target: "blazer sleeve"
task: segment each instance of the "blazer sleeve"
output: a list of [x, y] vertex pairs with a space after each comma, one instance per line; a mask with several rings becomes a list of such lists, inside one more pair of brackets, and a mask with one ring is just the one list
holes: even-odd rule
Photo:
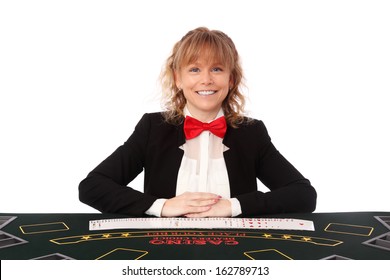
[[79, 185], [79, 197], [80, 201], [104, 213], [115, 213], [126, 214], [136, 216], [144, 216], [145, 211], [149, 208], [157, 198], [139, 191], [133, 189], [127, 186], [137, 175], [143, 171], [144, 164], [149, 135], [151, 124], [147, 114], [145, 114], [136, 126], [134, 132], [124, 144], [118, 148], [106, 159], [95, 168], [88, 175]]
[[252, 216], [264, 214], [303, 212], [313, 212], [316, 207], [316, 202], [317, 194], [310, 181], [303, 176], [275, 147], [271, 141], [265, 126], [262, 121], [256, 121], [255, 128], [255, 135], [256, 143], [254, 150], [256, 151], [255, 160], [255, 168], [256, 176], [270, 191], [265, 193], [260, 191], [251, 192], [237, 196], [237, 198], [240, 202], [243, 216]]

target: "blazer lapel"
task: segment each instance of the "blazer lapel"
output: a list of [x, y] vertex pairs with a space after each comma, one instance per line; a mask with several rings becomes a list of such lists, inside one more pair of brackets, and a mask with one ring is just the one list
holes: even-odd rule
[[237, 164], [238, 161], [237, 156], [238, 156], [237, 152], [234, 147], [235, 135], [234, 136], [235, 130], [234, 132], [235, 129], [228, 125], [226, 133], [224, 138], [222, 142], [228, 148], [223, 154], [228, 174], [230, 189], [231, 197], [234, 197], [240, 187], [238, 172], [239, 167], [240, 168]]
[[177, 127], [177, 147], [183, 146], [186, 141], [184, 133], [184, 121], [182, 122]]

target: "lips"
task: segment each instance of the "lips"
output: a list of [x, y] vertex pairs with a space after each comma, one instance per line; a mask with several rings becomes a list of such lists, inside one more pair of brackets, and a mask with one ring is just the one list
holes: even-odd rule
[[204, 96], [206, 96], [211, 95], [216, 93], [218, 91], [212, 90], [206, 90], [202, 91], [197, 91], [196, 90], [197, 94]]

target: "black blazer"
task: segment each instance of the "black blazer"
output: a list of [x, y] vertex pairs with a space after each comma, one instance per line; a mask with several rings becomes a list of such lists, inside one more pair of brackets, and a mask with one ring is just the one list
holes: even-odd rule
[[[79, 185], [79, 200], [102, 212], [127, 214], [133, 216], [144, 216], [145, 211], [159, 198], [170, 198], [175, 197], [177, 177], [184, 151], [178, 147], [185, 143], [183, 125], [173, 125], [165, 122], [161, 113], [149, 113], [144, 115], [135, 128], [134, 132], [126, 142], [88, 174], [86, 178]], [[227, 168], [231, 192], [231, 196], [239, 200], [242, 210], [242, 216], [253, 216], [265, 214], [296, 212], [311, 212], [315, 210], [316, 204], [316, 192], [308, 180], [303, 177], [276, 149], [272, 143], [263, 122], [256, 120], [242, 124], [237, 128], [228, 127], [223, 142], [230, 149], [223, 153]], [[144, 192], [138, 192], [127, 185], [144, 170]], [[264, 193], [257, 190], [257, 178], [271, 191]]]

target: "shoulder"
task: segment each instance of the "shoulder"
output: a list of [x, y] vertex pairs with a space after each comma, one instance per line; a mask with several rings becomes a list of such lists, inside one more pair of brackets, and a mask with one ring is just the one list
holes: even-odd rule
[[163, 113], [161, 112], [153, 112], [149, 113], [144, 113], [144, 114], [141, 119], [140, 122], [160, 122], [164, 119], [163, 117]]
[[226, 136], [230, 138], [238, 139], [241, 141], [253, 141], [266, 140], [266, 141], [270, 140], [267, 129], [263, 121], [261, 120], [245, 117], [242, 122], [239, 123], [234, 127], [229, 126], [228, 131]]
[[154, 124], [177, 126], [182, 124], [184, 120], [184, 119], [181, 118], [176, 120], [176, 122], [171, 122], [167, 120], [166, 116], [166, 112], [152, 112], [150, 113], [145, 113], [142, 117], [140, 122], [150, 122]]
[[171, 124], [166, 121], [164, 116], [164, 112], [153, 112], [151, 113], [145, 113], [140, 120], [136, 126], [135, 130], [148, 131], [157, 131], [155, 132], [172, 131], [178, 129], [178, 125]]
[[252, 118], [246, 117], [241, 121], [243, 122], [238, 123], [236, 128], [232, 128], [234, 129], [237, 129], [239, 131], [266, 131], [266, 127], [263, 121], [261, 120], [256, 119]]
[[154, 112], [150, 113], [144, 113], [137, 125], [138, 126], [147, 126], [164, 125], [165, 123], [163, 112]]

